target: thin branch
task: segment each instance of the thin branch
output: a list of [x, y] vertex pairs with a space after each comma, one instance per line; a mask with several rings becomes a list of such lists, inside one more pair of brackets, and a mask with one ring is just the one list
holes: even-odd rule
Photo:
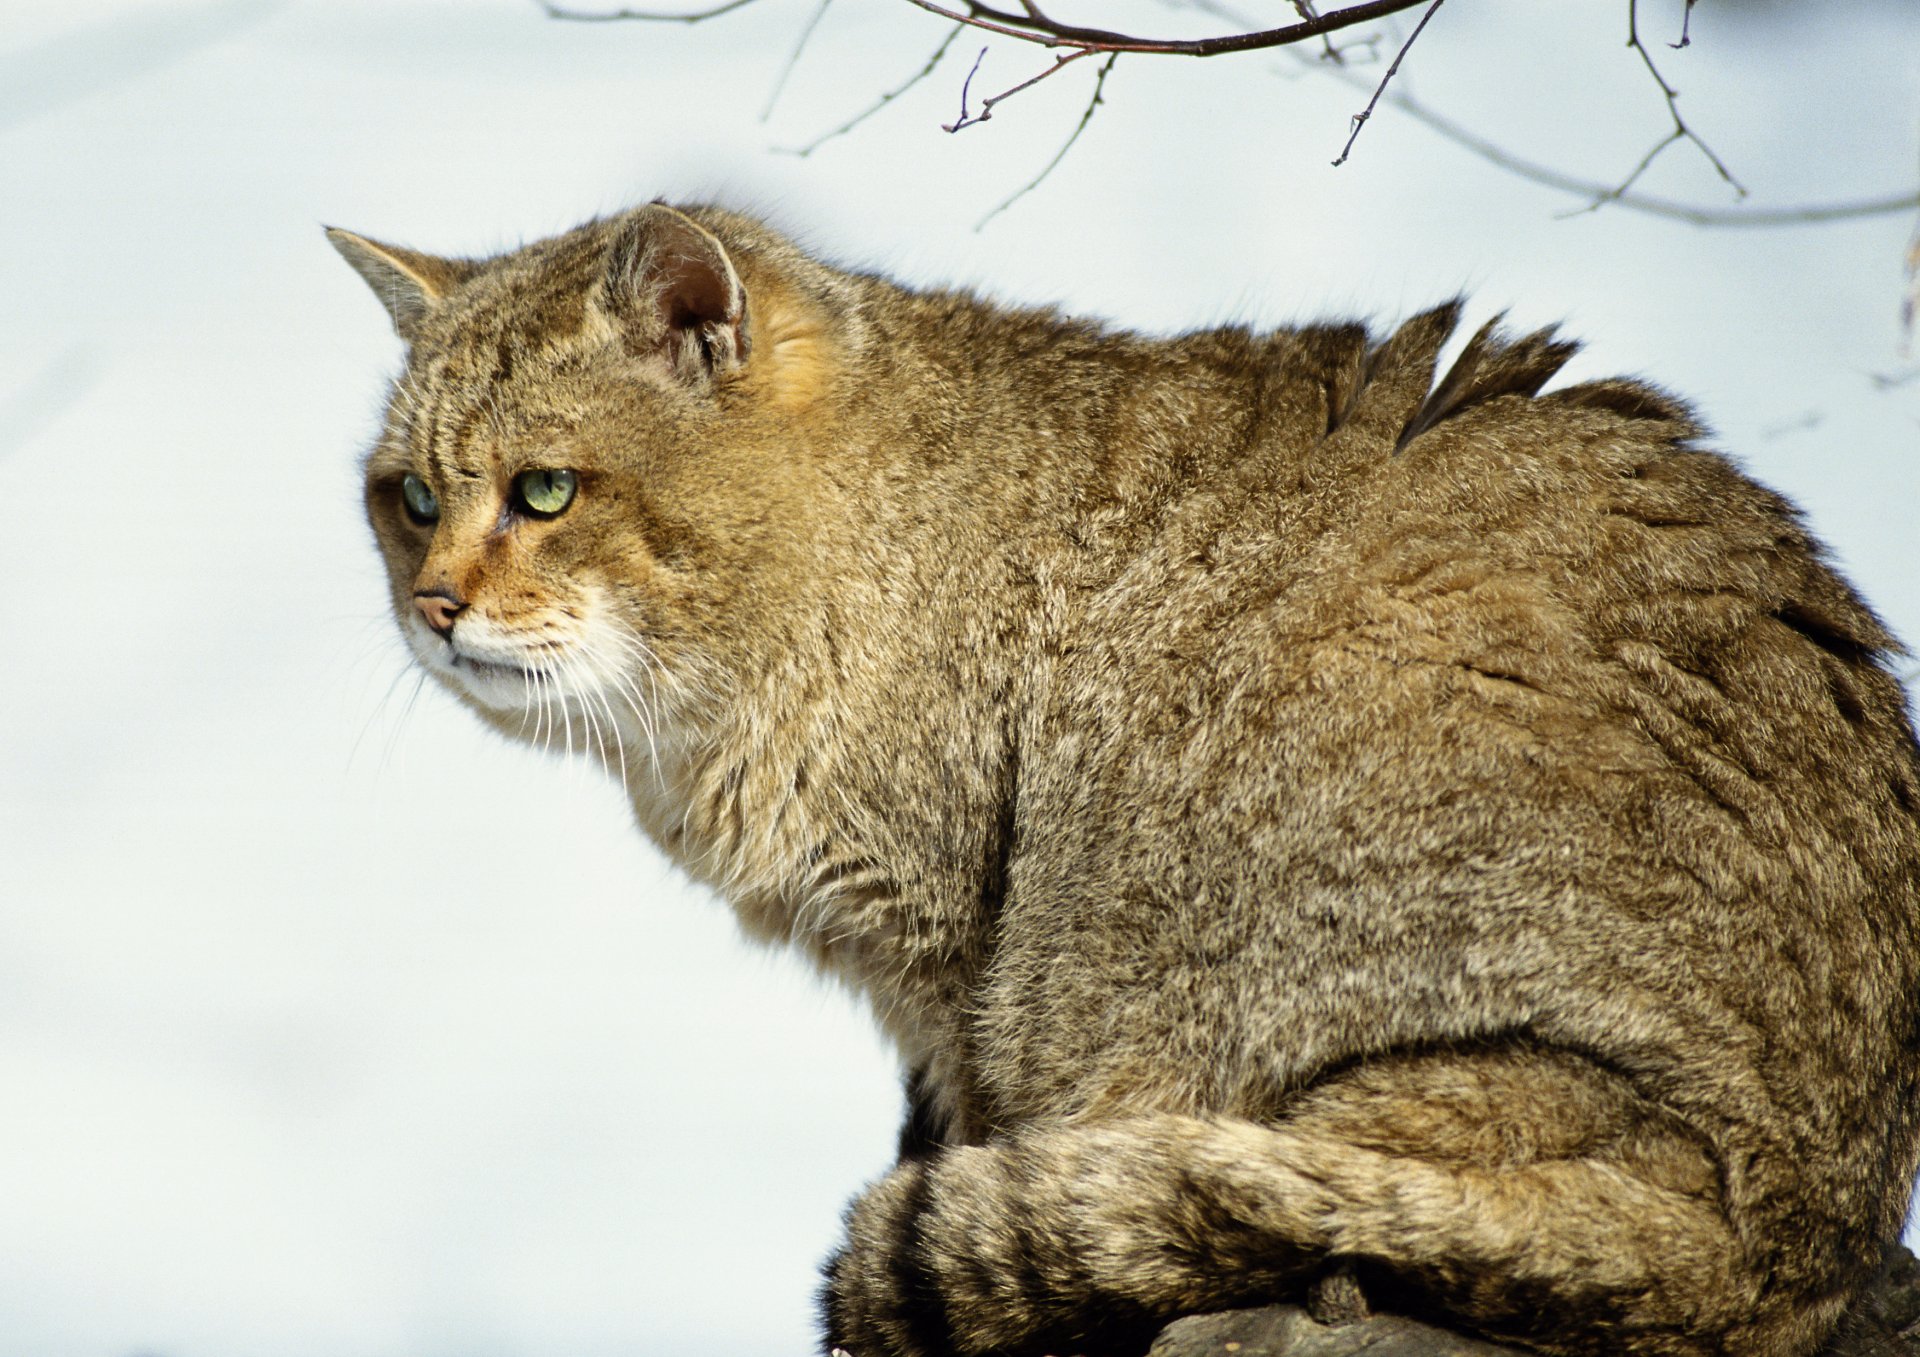
[[1358, 136], [1373, 112], [1387, 86], [1399, 69], [1408, 52], [1444, 0], [1432, 0], [1432, 4], [1424, 13], [1381, 78], [1364, 110], [1353, 117], [1349, 136], [1340, 154], [1332, 163], [1335, 168], [1345, 163]]
[[1567, 212], [1563, 216], [1574, 216], [1596, 211], [1604, 205], [1618, 201], [1629, 193], [1633, 186], [1667, 148], [1685, 137], [1683, 131], [1676, 129], [1657, 141], [1642, 157], [1624, 178], [1610, 187], [1598, 185], [1599, 190], [1584, 207]]
[[1095, 111], [1103, 102], [1104, 85], [1120, 54], [1110, 52], [1098, 73], [1090, 100], [1071, 134], [1053, 157], [1035, 177], [983, 216], [975, 225], [975, 232], [982, 230], [988, 222], [1008, 209], [1021, 198], [1039, 186], [1063, 160], [1089, 124]]
[[10, 39], [0, 60], [0, 129], [9, 129], [104, 89], [117, 87], [184, 59], [269, 17], [284, 6], [285, 0], [242, 6], [221, 0], [201, 0], [194, 4], [114, 8], [114, 17], [24, 45]]
[[1826, 413], [1815, 407], [1797, 415], [1766, 425], [1760, 429], [1759, 436], [1762, 440], [1773, 441], [1793, 433], [1809, 431], [1819, 428], [1826, 421]]
[[[1099, 52], [1119, 51], [1204, 57], [1291, 44], [1364, 23], [1417, 6], [1425, 0], [1367, 0], [1324, 15], [1305, 4], [1302, 22], [1277, 28], [1191, 40], [1142, 38], [1123, 33], [1062, 23], [1049, 17], [1034, 0], [1018, 0], [1020, 12], [999, 9], [983, 0], [960, 0], [965, 10], [951, 9], [933, 0], [907, 1], [952, 21], [1046, 47], [1077, 47]], [[594, 12], [573, 9], [545, 0], [534, 0], [549, 17], [579, 22], [639, 21], [697, 23], [747, 6], [756, 0], [729, 0], [702, 10], [667, 13], [630, 9]]]
[[[1920, 189], [1871, 199], [1768, 208], [1754, 207], [1704, 207], [1648, 195], [1625, 193], [1611, 200], [1624, 208], [1701, 227], [1767, 228], [1790, 227], [1864, 218], [1920, 209]], [[1494, 143], [1427, 106], [1400, 88], [1385, 95], [1383, 101], [1465, 150], [1522, 179], [1588, 199], [1614, 191], [1607, 186], [1522, 157]], [[1363, 93], [1373, 84], [1343, 64], [1329, 63], [1295, 50], [1287, 54], [1304, 71], [1319, 72]], [[1184, 0], [1184, 4], [1227, 22], [1246, 26], [1249, 19], [1221, 0]], [[1913, 243], [1915, 310], [1920, 313], [1920, 232], [1917, 228]]]
[[552, 3], [548, 0], [534, 0], [549, 18], [575, 22], [591, 23], [604, 22], [641, 21], [695, 24], [745, 7], [756, 0], [730, 0], [704, 10], [684, 12], [664, 13], [627, 9], [599, 12], [574, 10]]
[[955, 24], [946, 37], [923, 66], [899, 86], [880, 95], [876, 101], [850, 119], [802, 146], [795, 148], [778, 148], [781, 152], [804, 158], [810, 155], [825, 143], [849, 132], [885, 108], [888, 104], [931, 76], [959, 36], [965, 31], [966, 24]]
[[[1883, 215], [1920, 209], [1920, 190], [1871, 199], [1778, 207], [1704, 207], [1629, 191], [1609, 200], [1621, 207], [1698, 226], [1768, 228], [1798, 226]], [[1394, 91], [1385, 97], [1385, 102], [1455, 144], [1506, 171], [1549, 188], [1588, 198], [1613, 191], [1606, 186], [1522, 157], [1482, 137], [1403, 92]], [[1366, 82], [1344, 70], [1315, 64], [1315, 68], [1357, 89], [1366, 89]]]
[[[960, 117], [954, 122], [942, 125], [944, 131], [953, 133], [989, 120], [996, 105], [1052, 76], [1069, 64], [1095, 53], [1095, 48], [1082, 48], [1064, 56], [1057, 56], [1052, 66], [996, 95], [987, 97], [982, 100], [980, 113], [976, 116], [967, 112], [968, 91], [974, 74], [978, 71], [981, 62], [978, 57], [963, 86]], [[983, 48], [981, 58], [986, 54]]]
[[1917, 316], [1920, 312], [1920, 225], [1915, 230], [1909, 241], [1904, 260], [1905, 282], [1901, 306], [1902, 353], [1911, 351]]
[[[1364, 34], [1343, 45], [1336, 44], [1331, 34], [1322, 36], [1322, 48], [1319, 59], [1333, 65], [1347, 65], [1350, 53], [1364, 49], [1363, 59], [1369, 62], [1378, 59], [1382, 34]], [[1163, 0], [1177, 7], [1184, 7], [1245, 29], [1253, 28], [1253, 20], [1213, 0]], [[1289, 0], [1303, 19], [1316, 20], [1321, 17], [1310, 0]]]
[[942, 124], [943, 129], [951, 133], [960, 126], [965, 125], [968, 119], [968, 101], [971, 84], [980, 68], [988, 49], [982, 47], [964, 79], [961, 94], [960, 119], [953, 124]]
[[[1778, 207], [1704, 207], [1630, 191], [1652, 160], [1675, 140], [1691, 140], [1744, 199], [1746, 190], [1682, 119], [1675, 104], [1678, 94], [1665, 81], [1638, 37], [1636, 0], [1629, 0], [1629, 40], [1656, 81], [1675, 120], [1675, 129], [1651, 149], [1625, 181], [1609, 187], [1515, 155], [1425, 106], [1411, 96], [1358, 78], [1342, 63], [1298, 57], [1304, 65], [1323, 71], [1361, 91], [1373, 88], [1378, 101], [1393, 106], [1464, 149], [1521, 178], [1588, 199], [1587, 211], [1606, 204], [1703, 227], [1766, 228], [1819, 224], [1920, 209], [1920, 192], [1905, 192], [1871, 199]], [[993, 98], [981, 118], [967, 118], [964, 91], [962, 118], [948, 130], [985, 120], [991, 105], [1053, 73], [1062, 63], [1097, 52], [1112, 55], [1119, 52], [1205, 56], [1288, 45], [1415, 7], [1424, 0], [1375, 0], [1319, 15], [1308, 0], [1290, 0], [1296, 12], [1315, 15], [1292, 26], [1191, 41], [1153, 41], [1055, 23], [1028, 0], [1020, 0], [1025, 13], [1015, 15], [972, 0], [964, 14], [928, 0], [907, 1], [951, 20], [957, 25], [925, 68], [856, 117], [794, 153], [804, 156], [827, 140], [842, 135], [932, 73], [962, 27], [981, 28], [1045, 47], [1074, 47], [1079, 49], [1040, 75]], [[669, 14], [625, 9], [597, 13], [572, 10], [545, 0], [534, 0], [550, 18], [582, 22], [633, 20], [696, 23], [746, 7], [756, 0], [730, 0], [703, 10]], [[1246, 22], [1217, 0], [1188, 0], [1192, 8], [1238, 23]], [[1920, 311], [1920, 283], [1912, 302]], [[1684, 22], [1681, 44], [1691, 42]]]
[[1696, 0], [1685, 0], [1682, 31], [1678, 42], [1668, 44], [1669, 47], [1676, 50], [1685, 48], [1690, 45], [1690, 23]]
[[105, 372], [98, 354], [86, 344], [76, 343], [65, 348], [22, 385], [18, 385], [0, 401], [0, 459], [27, 445], [47, 426], [84, 397]]
[[1686, 122], [1678, 108], [1678, 92], [1665, 79], [1639, 35], [1637, 21], [1637, 0], [1628, 0], [1628, 47], [1636, 52], [1662, 94], [1673, 123], [1673, 130], [1650, 149], [1627, 177], [1614, 187], [1595, 196], [1583, 211], [1594, 211], [1609, 203], [1620, 200], [1668, 147], [1683, 140], [1693, 143], [1723, 180], [1734, 189], [1738, 198], [1746, 198], [1747, 191], [1712, 149]]
[[1901, 329], [1901, 352], [1903, 357], [1912, 353], [1916, 320], [1920, 315], [1920, 223], [1916, 223], [1908, 241], [1904, 256], [1904, 285], [1900, 307]]
[[1279, 28], [1191, 40], [1149, 39], [1112, 31], [1074, 26], [1048, 19], [1029, 4], [1021, 14], [1000, 10], [978, 0], [967, 0], [965, 11], [953, 10], [932, 0], [907, 0], [918, 7], [960, 23], [1049, 48], [1072, 47], [1088, 52], [1110, 53], [1119, 52], [1206, 57], [1286, 45], [1368, 22], [1417, 6], [1427, 0], [1369, 0], [1315, 18]]
[[787, 81], [796, 67], [808, 43], [833, 0], [820, 0], [819, 4], [803, 30], [776, 80], [760, 115], [760, 120], [763, 124], [769, 120]]
[[[1323, 34], [1321, 38], [1323, 58], [1336, 64], [1342, 63], [1345, 59], [1342, 49], [1336, 45], [1331, 34]], [[1296, 11], [1304, 21], [1315, 21], [1321, 17], [1310, 0], [1292, 0]]]

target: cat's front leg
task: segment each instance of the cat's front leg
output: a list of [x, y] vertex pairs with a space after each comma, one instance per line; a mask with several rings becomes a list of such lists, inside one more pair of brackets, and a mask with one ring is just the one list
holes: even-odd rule
[[923, 1158], [906, 1160], [857, 1198], [847, 1214], [847, 1243], [827, 1264], [822, 1303], [827, 1348], [856, 1357], [1007, 1357], [1092, 1351], [1115, 1356], [1144, 1351], [1159, 1322], [1143, 1308], [1109, 1292], [1095, 1308], [1087, 1303], [1094, 1291], [1084, 1197], [1096, 1185], [1025, 1140], [939, 1150]]
[[827, 1350], [851, 1357], [942, 1357], [955, 1352], [945, 1301], [932, 1274], [925, 1231], [931, 1185], [930, 1160], [911, 1157], [858, 1197], [847, 1211], [847, 1241], [827, 1263], [820, 1302]]

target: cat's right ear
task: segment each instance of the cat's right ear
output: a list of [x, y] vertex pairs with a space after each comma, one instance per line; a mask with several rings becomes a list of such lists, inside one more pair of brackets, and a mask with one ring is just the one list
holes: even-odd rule
[[603, 300], [633, 352], [658, 356], [684, 383], [702, 384], [745, 363], [748, 349], [745, 290], [726, 248], [716, 236], [682, 212], [659, 202], [636, 210], [611, 245], [604, 282]]
[[433, 308], [474, 271], [469, 261], [445, 259], [381, 243], [342, 229], [330, 227], [325, 229], [330, 242], [371, 287], [388, 311], [397, 334], [410, 343], [417, 338], [420, 327]]

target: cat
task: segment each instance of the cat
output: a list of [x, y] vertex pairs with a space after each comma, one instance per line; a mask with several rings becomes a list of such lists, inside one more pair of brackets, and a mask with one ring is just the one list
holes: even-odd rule
[[417, 661], [500, 732], [598, 758], [624, 782], [642, 830], [685, 871], [727, 896], [751, 936], [794, 947], [866, 995], [908, 1073], [899, 1162], [855, 1201], [823, 1287], [824, 1342], [859, 1357], [1135, 1352], [1172, 1316], [1292, 1298], [1350, 1312], [1381, 1305], [1545, 1353], [1803, 1355], [1817, 1350], [1901, 1229], [1920, 1148], [1920, 764], [1884, 628], [1829, 566], [1792, 505], [1736, 472], [1677, 399], [1628, 379], [1546, 388], [1575, 345], [1483, 328], [1435, 383], [1457, 302], [1374, 337], [1359, 323], [1155, 338], [829, 267], [745, 215], [654, 203], [487, 260], [443, 258], [330, 232], [385, 305], [408, 353], [366, 464], [366, 506]]

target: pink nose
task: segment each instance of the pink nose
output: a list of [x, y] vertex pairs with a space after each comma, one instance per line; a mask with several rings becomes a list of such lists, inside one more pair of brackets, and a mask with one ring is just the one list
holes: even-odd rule
[[455, 619], [467, 606], [457, 598], [443, 592], [417, 593], [413, 600], [431, 629], [443, 636], [451, 632]]

